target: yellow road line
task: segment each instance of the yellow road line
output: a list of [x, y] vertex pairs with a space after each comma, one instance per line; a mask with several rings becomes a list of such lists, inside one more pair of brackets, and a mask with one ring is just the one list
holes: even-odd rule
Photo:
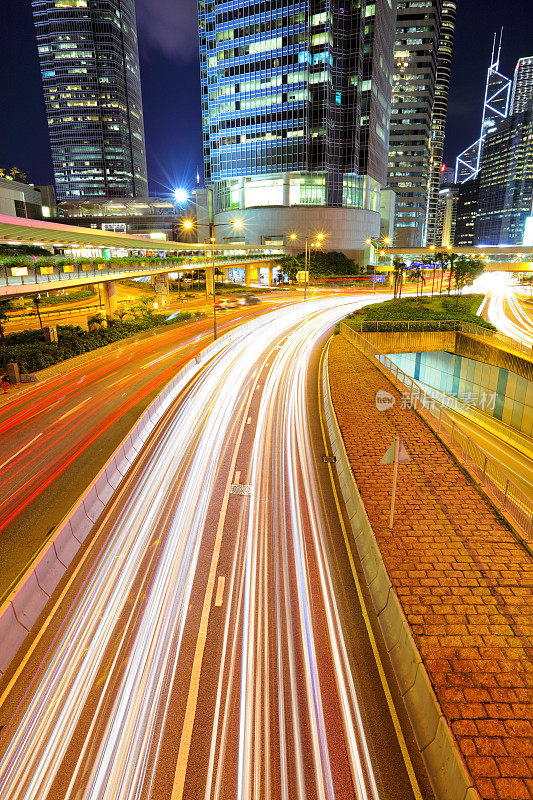
[[[422, 796], [403, 734], [392, 696], [379, 653], [355, 565], [349, 537], [345, 524], [333, 474], [332, 465], [327, 463], [332, 489], [351, 569], [365, 625], [387, 703], [414, 796], [416, 800], [424, 800]], [[319, 364], [318, 389], [320, 422], [326, 457], [329, 455], [328, 446], [324, 423], [322, 388], [321, 384], [324, 356], [329, 348], [329, 341], [321, 356]]]
[[225, 584], [225, 576], [219, 576], [217, 586], [217, 590], [215, 600], [215, 607], [220, 607], [222, 606]]

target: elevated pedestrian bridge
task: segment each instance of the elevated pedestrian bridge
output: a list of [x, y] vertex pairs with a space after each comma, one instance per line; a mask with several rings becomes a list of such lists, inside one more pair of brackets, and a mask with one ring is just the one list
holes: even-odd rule
[[[266, 247], [247, 248], [227, 243], [185, 243], [152, 238], [146, 239], [137, 236], [94, 229], [0, 215], [0, 243], [14, 245], [26, 244], [59, 250], [70, 264], [41, 267], [30, 264], [21, 267], [0, 263], [0, 297], [11, 297], [99, 283], [104, 284], [122, 279], [206, 269], [207, 282], [212, 292], [213, 272], [215, 268], [226, 274], [229, 268], [245, 268], [246, 284], [257, 278], [259, 269], [268, 269], [268, 283], [272, 283], [272, 272], [284, 251], [278, 248]], [[177, 256], [180, 263], [168, 263], [165, 256]], [[129, 257], [131, 261], [124, 263], [120, 258]]]

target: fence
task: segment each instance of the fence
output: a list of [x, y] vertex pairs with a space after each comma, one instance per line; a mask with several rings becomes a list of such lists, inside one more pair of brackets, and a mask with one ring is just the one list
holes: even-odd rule
[[358, 324], [351, 319], [349, 327], [358, 333], [387, 332], [413, 332], [436, 331], [451, 331], [460, 332], [485, 338], [494, 344], [503, 346], [507, 349], [515, 350], [529, 357], [533, 357], [533, 348], [501, 333], [487, 328], [458, 320], [365, 320]]
[[465, 433], [455, 421], [417, 382], [404, 372], [385, 355], [375, 348], [359, 333], [355, 331], [345, 323], [341, 323], [341, 333], [372, 361], [389, 378], [408, 396], [409, 404], [423, 415], [431, 425], [455, 450], [460, 459], [468, 470], [500, 508], [508, 514], [513, 523], [530, 539], [533, 529], [533, 502], [481, 448]]

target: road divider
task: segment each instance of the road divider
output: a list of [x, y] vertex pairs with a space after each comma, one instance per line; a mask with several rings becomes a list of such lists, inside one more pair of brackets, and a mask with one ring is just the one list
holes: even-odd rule
[[[198, 353], [192, 355], [190, 360], [167, 385], [154, 400], [93, 480], [79, 500], [60, 523], [51, 537], [29, 565], [24, 574], [0, 601], [0, 676], [5, 673], [31, 629], [35, 625], [65, 573], [134, 463], [159, 422], [185, 387], [206, 364], [229, 344], [245, 337], [252, 328], [257, 332], [257, 319], [252, 319], [227, 333]], [[267, 325], [268, 313], [264, 319]]]

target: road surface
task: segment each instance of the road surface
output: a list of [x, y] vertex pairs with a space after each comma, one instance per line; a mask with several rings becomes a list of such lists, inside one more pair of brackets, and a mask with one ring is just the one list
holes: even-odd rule
[[[94, 359], [40, 385], [32, 386], [25, 393], [0, 398], [0, 436], [2, 443], [0, 455], [0, 596], [4, 592], [35, 553], [48, 533], [58, 524], [132, 427], [150, 401], [189, 359], [193, 357], [212, 340], [212, 319], [168, 330], [160, 329], [151, 337], [137, 342], [125, 341], [122, 349], [101, 355], [94, 353]], [[253, 316], [257, 316], [286, 302], [279, 298], [258, 305], [216, 314], [221, 333]]]
[[359, 599], [348, 563], [331, 484], [327, 479], [318, 403], [317, 345], [334, 323], [356, 304], [349, 302], [318, 301], [288, 308], [256, 320], [253, 331], [224, 347], [179, 396], [140, 457], [55, 602], [55, 608], [46, 611], [30, 653], [0, 687], [0, 800], [111, 798], [278, 800], [405, 800], [432, 797], [419, 764], [408, 759], [413, 746], [408, 733], [402, 749], [390, 714], [395, 692], [388, 704], [370, 644]]

